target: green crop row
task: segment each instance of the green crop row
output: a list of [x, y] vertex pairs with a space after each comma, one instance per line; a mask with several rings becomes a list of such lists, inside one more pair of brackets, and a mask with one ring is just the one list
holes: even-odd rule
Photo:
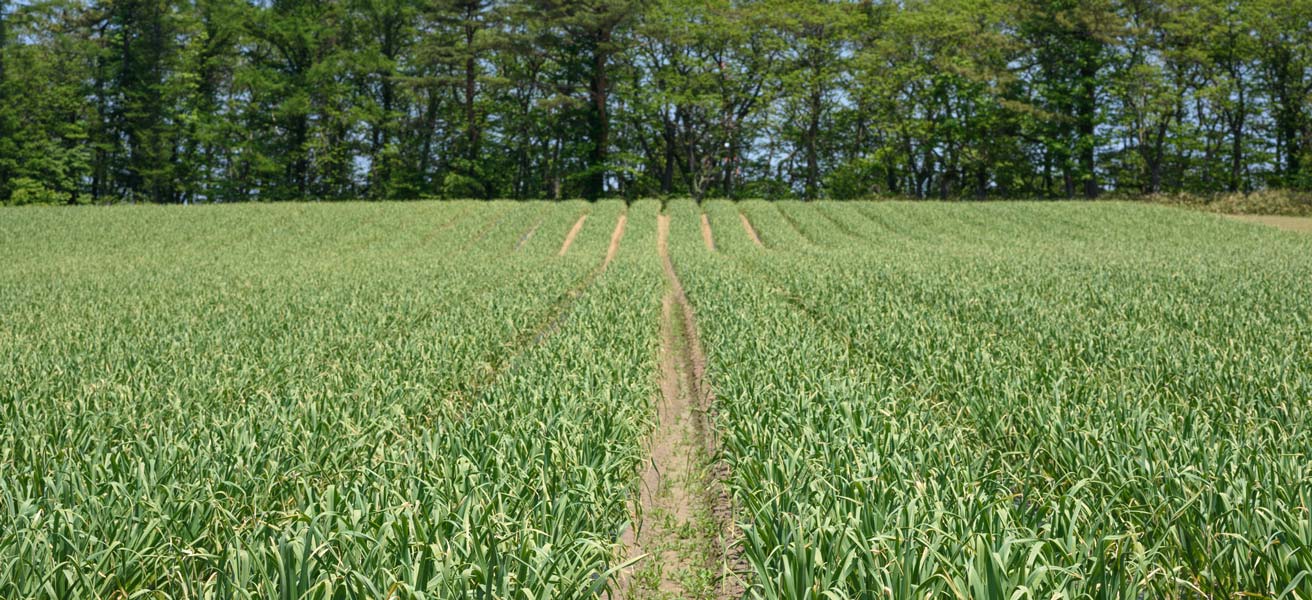
[[[735, 555], [750, 598], [1312, 598], [1312, 238], [1167, 208], [1129, 204], [709, 203], [642, 201], [632, 204], [478, 202], [33, 209], [0, 215], [0, 598], [573, 598], [613, 595], [646, 437], [655, 423], [663, 273], [656, 247], [657, 213], [670, 215], [673, 262], [697, 316], [713, 400], [713, 437], [738, 531]], [[614, 261], [602, 266], [620, 214], [629, 223]], [[588, 214], [569, 252], [558, 256], [567, 231]], [[706, 248], [699, 225], [705, 210], [717, 251]], [[765, 245], [757, 247], [743, 225], [745, 214]]]
[[[407, 205], [263, 206], [44, 211], [6, 213], [0, 277], [0, 509], [0, 598], [326, 598], [577, 597], [608, 587], [643, 437], [649, 427], [654, 380], [633, 374], [655, 372], [661, 277], [654, 251], [655, 203], [633, 207], [640, 215], [626, 237], [627, 247], [603, 274], [597, 271], [623, 204], [444, 203]], [[583, 211], [592, 214], [568, 255], [556, 256], [565, 233]]]
[[[699, 317], [738, 517], [752, 598], [1131, 598], [1312, 597], [1312, 304], [1312, 243], [1305, 237], [1165, 209], [1131, 205], [733, 204], [708, 204], [721, 253], [713, 255], [685, 228], [675, 239], [676, 259]], [[739, 211], [750, 217], [768, 248], [754, 248], [739, 225]]]

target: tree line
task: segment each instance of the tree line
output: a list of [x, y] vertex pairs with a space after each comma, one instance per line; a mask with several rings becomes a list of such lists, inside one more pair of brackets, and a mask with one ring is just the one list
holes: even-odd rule
[[1092, 197], [1104, 193], [1245, 191], [1260, 188], [1312, 189], [1312, 0], [271, 0], [0, 0], [0, 200], [12, 203], [159, 202], [440, 197], [541, 198], [639, 196], [855, 198], [878, 195], [925, 197]]

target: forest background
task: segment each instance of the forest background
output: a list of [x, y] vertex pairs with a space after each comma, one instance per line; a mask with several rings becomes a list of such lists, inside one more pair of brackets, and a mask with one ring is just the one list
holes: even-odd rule
[[146, 202], [165, 203], [352, 199], [485, 198], [539, 199], [665, 196], [748, 198], [1058, 198], [1283, 190], [1304, 197], [1312, 187], [1312, 0], [910, 0], [901, 2], [788, 0], [277, 0], [0, 1], [0, 202], [13, 204]]

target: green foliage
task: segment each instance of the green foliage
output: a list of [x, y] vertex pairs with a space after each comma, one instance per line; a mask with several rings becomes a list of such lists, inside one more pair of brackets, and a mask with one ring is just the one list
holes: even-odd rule
[[[1312, 594], [1312, 534], [1306, 508], [1312, 496], [1312, 378], [1312, 336], [1300, 307], [1312, 289], [1312, 238], [1189, 211], [1130, 204], [712, 203], [706, 206], [720, 253], [706, 252], [695, 226], [676, 227], [671, 243], [707, 349], [724, 463], [737, 509], [750, 598], [1073, 598], [1306, 597]], [[757, 249], [742, 231], [738, 212], [748, 215], [767, 247]], [[675, 222], [696, 223], [696, 208], [679, 206]]]
[[[647, 400], [657, 392], [654, 379], [634, 374], [655, 372], [662, 276], [654, 251], [656, 202], [634, 205], [623, 249], [602, 275], [598, 270], [622, 204], [449, 203], [13, 210], [0, 219], [0, 298], [6, 308], [0, 343], [0, 465], [0, 598], [236, 597], [348, 598], [587, 597], [609, 586], [619, 533], [630, 520], [628, 500], [652, 416]], [[567, 257], [556, 257], [561, 239], [583, 210], [592, 215]]]
[[[485, 202], [7, 209], [0, 219], [0, 348], [0, 489], [0, 598], [236, 597], [610, 597], [655, 397], [663, 276], [655, 248], [657, 201], [546, 204]], [[1309, 597], [1312, 587], [1312, 409], [1312, 331], [1299, 307], [1312, 290], [1312, 238], [1171, 208], [1119, 203], [705, 203], [718, 251], [703, 243], [697, 203], [670, 200], [672, 259], [696, 311], [721, 469], [734, 506], [749, 598], [1050, 598]], [[614, 262], [601, 268], [614, 225], [626, 210], [629, 224]], [[561, 239], [584, 212], [589, 216], [568, 254], [558, 256]], [[749, 217], [766, 247], [748, 238], [739, 213]]]
[[1161, 194], [1149, 196], [1145, 199], [1150, 202], [1205, 210], [1211, 212], [1230, 214], [1294, 216], [1312, 217], [1312, 194], [1287, 191], [1261, 191], [1245, 194], [1223, 194], [1207, 196], [1184, 194]]
[[847, 162], [836, 168], [827, 175], [824, 181], [824, 187], [827, 191], [830, 198], [838, 200], [866, 198], [877, 194], [885, 169], [884, 165], [872, 158], [867, 157]]
[[1008, 0], [869, 2], [794, 0], [711, 1], [406, 0], [249, 2], [221, 0], [195, 2], [48, 0], [0, 4], [0, 197], [19, 176], [92, 201], [188, 202], [460, 196], [530, 198], [641, 196], [842, 198], [875, 195], [920, 197], [1058, 197], [1308, 188], [1312, 180], [1312, 37], [1310, 0], [1095, 2]]
[[26, 177], [21, 177], [11, 181], [10, 196], [7, 203], [14, 206], [41, 204], [66, 204], [69, 200], [69, 194], [61, 193], [46, 187], [40, 182]]

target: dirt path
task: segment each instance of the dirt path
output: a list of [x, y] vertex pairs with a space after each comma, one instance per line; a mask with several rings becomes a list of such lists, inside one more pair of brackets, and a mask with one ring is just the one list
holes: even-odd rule
[[701, 231], [703, 239], [708, 250], [715, 253], [716, 248], [712, 231], [708, 216], [706, 213], [701, 213]]
[[580, 216], [567, 235], [557, 256], [564, 256], [568, 251], [572, 245], [575, 239], [581, 230], [588, 216], [585, 214]]
[[762, 242], [750, 221], [745, 214], [740, 212], [739, 215], [743, 226], [746, 232], [757, 247], [764, 247]]
[[603, 271], [613, 261], [619, 249], [621, 241], [625, 231], [627, 220], [627, 214], [621, 214], [618, 219], [610, 241], [606, 256], [602, 265]]
[[740, 597], [744, 591], [736, 575], [725, 576], [732, 520], [729, 502], [710, 457], [714, 455], [713, 434], [707, 414], [712, 397], [703, 382], [705, 363], [692, 311], [668, 252], [669, 216], [658, 216], [658, 246], [668, 286], [662, 305], [660, 395], [656, 402], [658, 422], [649, 439], [650, 459], [643, 473], [639, 504], [635, 509], [635, 524], [623, 539], [636, 563], [621, 577], [619, 597], [634, 599], [710, 599]]

